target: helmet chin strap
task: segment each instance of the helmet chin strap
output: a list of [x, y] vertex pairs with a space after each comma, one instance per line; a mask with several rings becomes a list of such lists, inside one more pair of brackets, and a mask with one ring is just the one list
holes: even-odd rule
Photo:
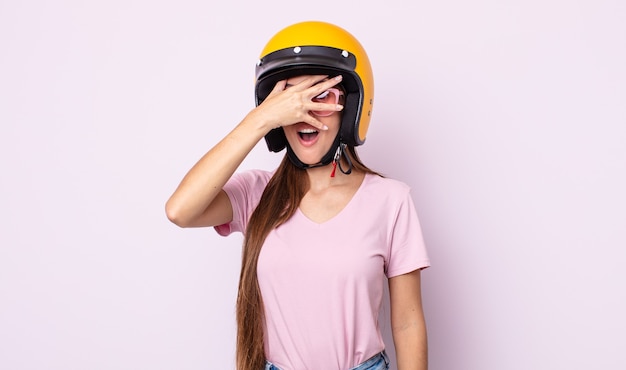
[[[345, 174], [350, 174], [353, 166], [351, 161], [346, 152], [346, 144], [341, 141], [340, 134], [338, 133], [328, 152], [324, 155], [318, 163], [311, 165], [303, 163], [297, 156], [289, 144], [290, 143], [286, 143], [287, 155], [291, 162], [298, 168], [303, 169], [313, 168], [327, 165], [333, 162], [333, 169], [330, 176], [334, 178], [337, 165], [339, 166], [341, 172]], [[344, 169], [341, 163], [341, 157], [343, 157], [346, 161], [348, 168]]]

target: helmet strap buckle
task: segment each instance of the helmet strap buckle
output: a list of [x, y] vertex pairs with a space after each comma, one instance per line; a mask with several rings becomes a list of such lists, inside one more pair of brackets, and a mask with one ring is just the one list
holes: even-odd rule
[[[333, 159], [332, 163], [333, 167], [330, 177], [335, 177], [336, 171], [338, 165], [341, 172], [347, 175], [351, 173], [353, 165], [349, 156], [345, 153], [346, 143], [340, 142], [339, 146], [338, 146]], [[341, 156], [345, 159], [348, 166], [347, 170], [344, 169], [341, 162]]]

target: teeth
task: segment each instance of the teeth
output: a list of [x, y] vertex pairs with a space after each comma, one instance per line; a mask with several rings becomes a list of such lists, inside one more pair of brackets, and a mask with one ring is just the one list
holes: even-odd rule
[[314, 129], [307, 128], [307, 129], [300, 130], [299, 133], [308, 134], [312, 133], [316, 133], [318, 131]]

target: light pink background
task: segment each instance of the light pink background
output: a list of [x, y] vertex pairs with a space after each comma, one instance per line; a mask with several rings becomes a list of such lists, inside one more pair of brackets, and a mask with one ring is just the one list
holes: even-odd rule
[[[376, 104], [368, 140], [361, 152], [369, 166], [411, 184], [434, 266], [423, 274], [425, 308], [429, 325], [431, 370], [625, 369], [626, 249], [626, 6], [623, 0], [550, 1], [361, 1], [309, 2], [275, 1], [238, 2], [118, 0], [84, 1], [1, 1], [0, 12], [0, 369], [12, 370], [231, 369], [234, 361], [234, 306], [240, 258], [240, 236], [222, 239], [210, 230], [180, 230], [165, 220], [163, 204], [188, 168], [253, 107], [253, 67], [263, 45], [274, 32], [294, 21], [320, 19], [340, 24], [358, 36], [370, 54], [376, 75]], [[280, 156], [268, 153], [262, 142], [241, 167], [274, 168]]]

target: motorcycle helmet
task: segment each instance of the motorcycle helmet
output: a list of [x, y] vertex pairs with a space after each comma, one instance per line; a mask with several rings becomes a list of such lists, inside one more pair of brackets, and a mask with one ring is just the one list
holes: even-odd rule
[[[355, 37], [345, 30], [333, 24], [317, 21], [308, 21], [294, 24], [283, 29], [274, 35], [265, 46], [256, 67], [255, 94], [256, 105], [261, 104], [279, 81], [301, 75], [323, 74], [331, 77], [341, 74], [343, 78], [341, 84], [345, 92], [345, 99], [339, 132], [334, 145], [320, 163], [326, 165], [332, 161], [339, 147], [356, 146], [364, 143], [370, 120], [373, 102], [373, 75], [369, 59], [363, 47]], [[269, 151], [278, 152], [287, 147], [289, 156], [295, 164], [303, 168], [310, 167], [303, 164], [291, 153], [283, 129], [279, 127], [270, 131], [265, 137]]]

